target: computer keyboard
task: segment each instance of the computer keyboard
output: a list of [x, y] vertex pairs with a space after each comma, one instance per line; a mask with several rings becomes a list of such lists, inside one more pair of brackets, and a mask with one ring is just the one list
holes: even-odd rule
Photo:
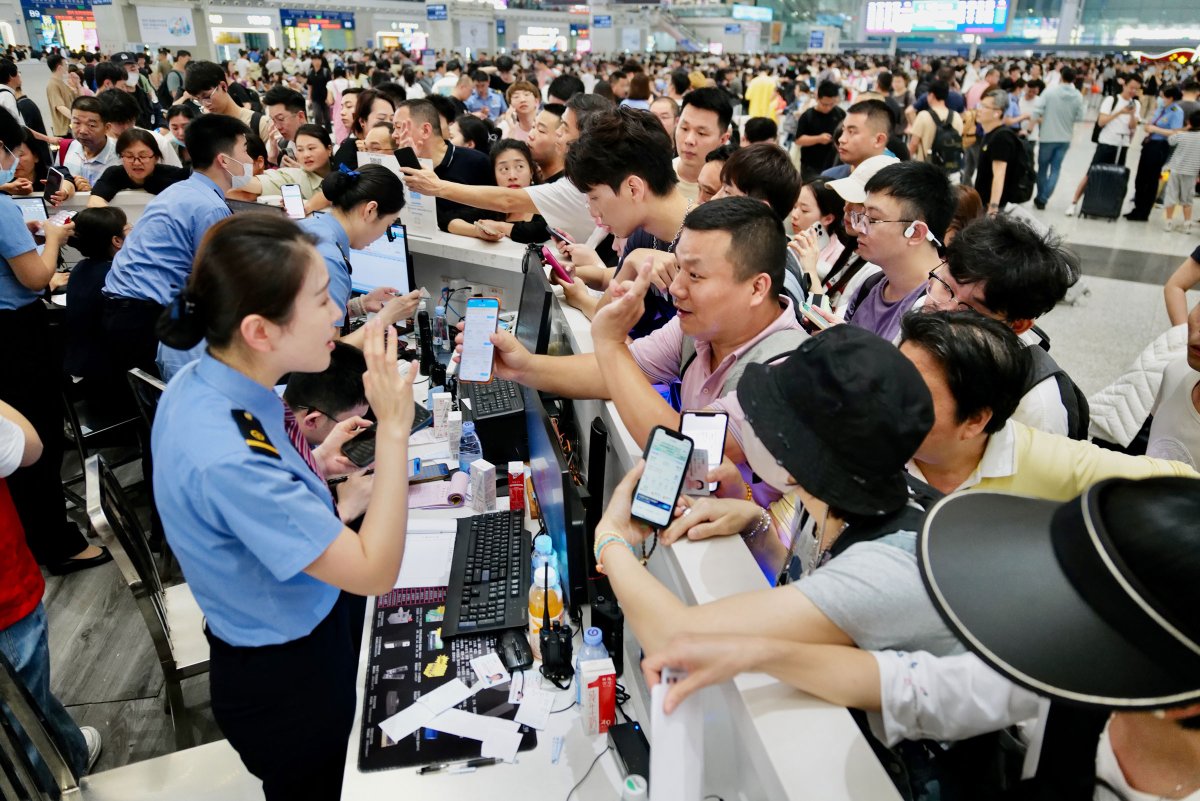
[[495, 379], [487, 383], [470, 383], [461, 385], [466, 387], [472, 413], [475, 420], [483, 418], [510, 414], [523, 411], [524, 405], [519, 385], [511, 381], [500, 379]]
[[527, 626], [528, 622], [528, 594], [531, 577], [531, 534], [523, 529], [523, 513], [506, 511], [479, 515], [459, 520], [442, 631], [442, 637]]

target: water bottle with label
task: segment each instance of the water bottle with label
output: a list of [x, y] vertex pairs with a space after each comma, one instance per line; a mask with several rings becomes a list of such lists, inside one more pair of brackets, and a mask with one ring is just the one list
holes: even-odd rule
[[584, 633], [584, 644], [578, 653], [575, 664], [575, 676], [576, 704], [581, 706], [582, 698], [582, 673], [581, 664], [585, 661], [608, 658], [608, 653], [602, 641], [602, 631], [596, 627], [589, 627]]
[[465, 420], [462, 424], [462, 433], [459, 445], [459, 451], [458, 455], [460, 471], [469, 475], [471, 463], [482, 458], [482, 447], [479, 439], [475, 432], [475, 422]]
[[538, 568], [547, 565], [553, 567], [557, 565], [556, 557], [551, 538], [548, 534], [540, 534], [533, 539], [532, 571], [531, 575], [536, 574]]
[[448, 333], [446, 315], [446, 309], [444, 305], [439, 305], [435, 307], [435, 314], [433, 322], [433, 341], [435, 350], [451, 350], [453, 342]]
[[536, 658], [540, 659], [540, 634], [544, 621], [544, 613], [548, 606], [550, 622], [562, 622], [564, 617], [563, 596], [556, 568], [549, 566], [544, 566], [534, 573], [533, 582], [530, 588], [528, 613], [529, 619], [529, 637], [531, 648]]

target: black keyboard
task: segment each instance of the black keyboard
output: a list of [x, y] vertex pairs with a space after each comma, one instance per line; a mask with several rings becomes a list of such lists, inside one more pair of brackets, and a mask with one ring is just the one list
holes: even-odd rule
[[528, 626], [528, 595], [531, 578], [531, 534], [523, 529], [523, 513], [506, 511], [479, 515], [459, 520], [442, 629], [442, 637]]
[[517, 412], [523, 412], [524, 408], [520, 387], [514, 382], [501, 379], [495, 379], [487, 383], [469, 383], [461, 386], [466, 386], [473, 419], [477, 419], [511, 414]]

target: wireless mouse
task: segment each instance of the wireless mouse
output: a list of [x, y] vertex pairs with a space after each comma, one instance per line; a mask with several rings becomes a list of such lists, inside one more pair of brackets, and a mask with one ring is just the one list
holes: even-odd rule
[[525, 630], [510, 629], [504, 632], [500, 637], [497, 649], [507, 670], [511, 673], [528, 669], [533, 665], [533, 655], [532, 650], [528, 642]]

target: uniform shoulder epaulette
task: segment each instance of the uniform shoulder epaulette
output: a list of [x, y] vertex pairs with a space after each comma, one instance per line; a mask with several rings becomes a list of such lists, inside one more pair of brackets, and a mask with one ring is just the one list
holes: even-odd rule
[[247, 445], [252, 452], [267, 455], [277, 459], [282, 459], [281, 455], [265, 434], [264, 428], [259, 420], [246, 410], [232, 410], [232, 415]]

